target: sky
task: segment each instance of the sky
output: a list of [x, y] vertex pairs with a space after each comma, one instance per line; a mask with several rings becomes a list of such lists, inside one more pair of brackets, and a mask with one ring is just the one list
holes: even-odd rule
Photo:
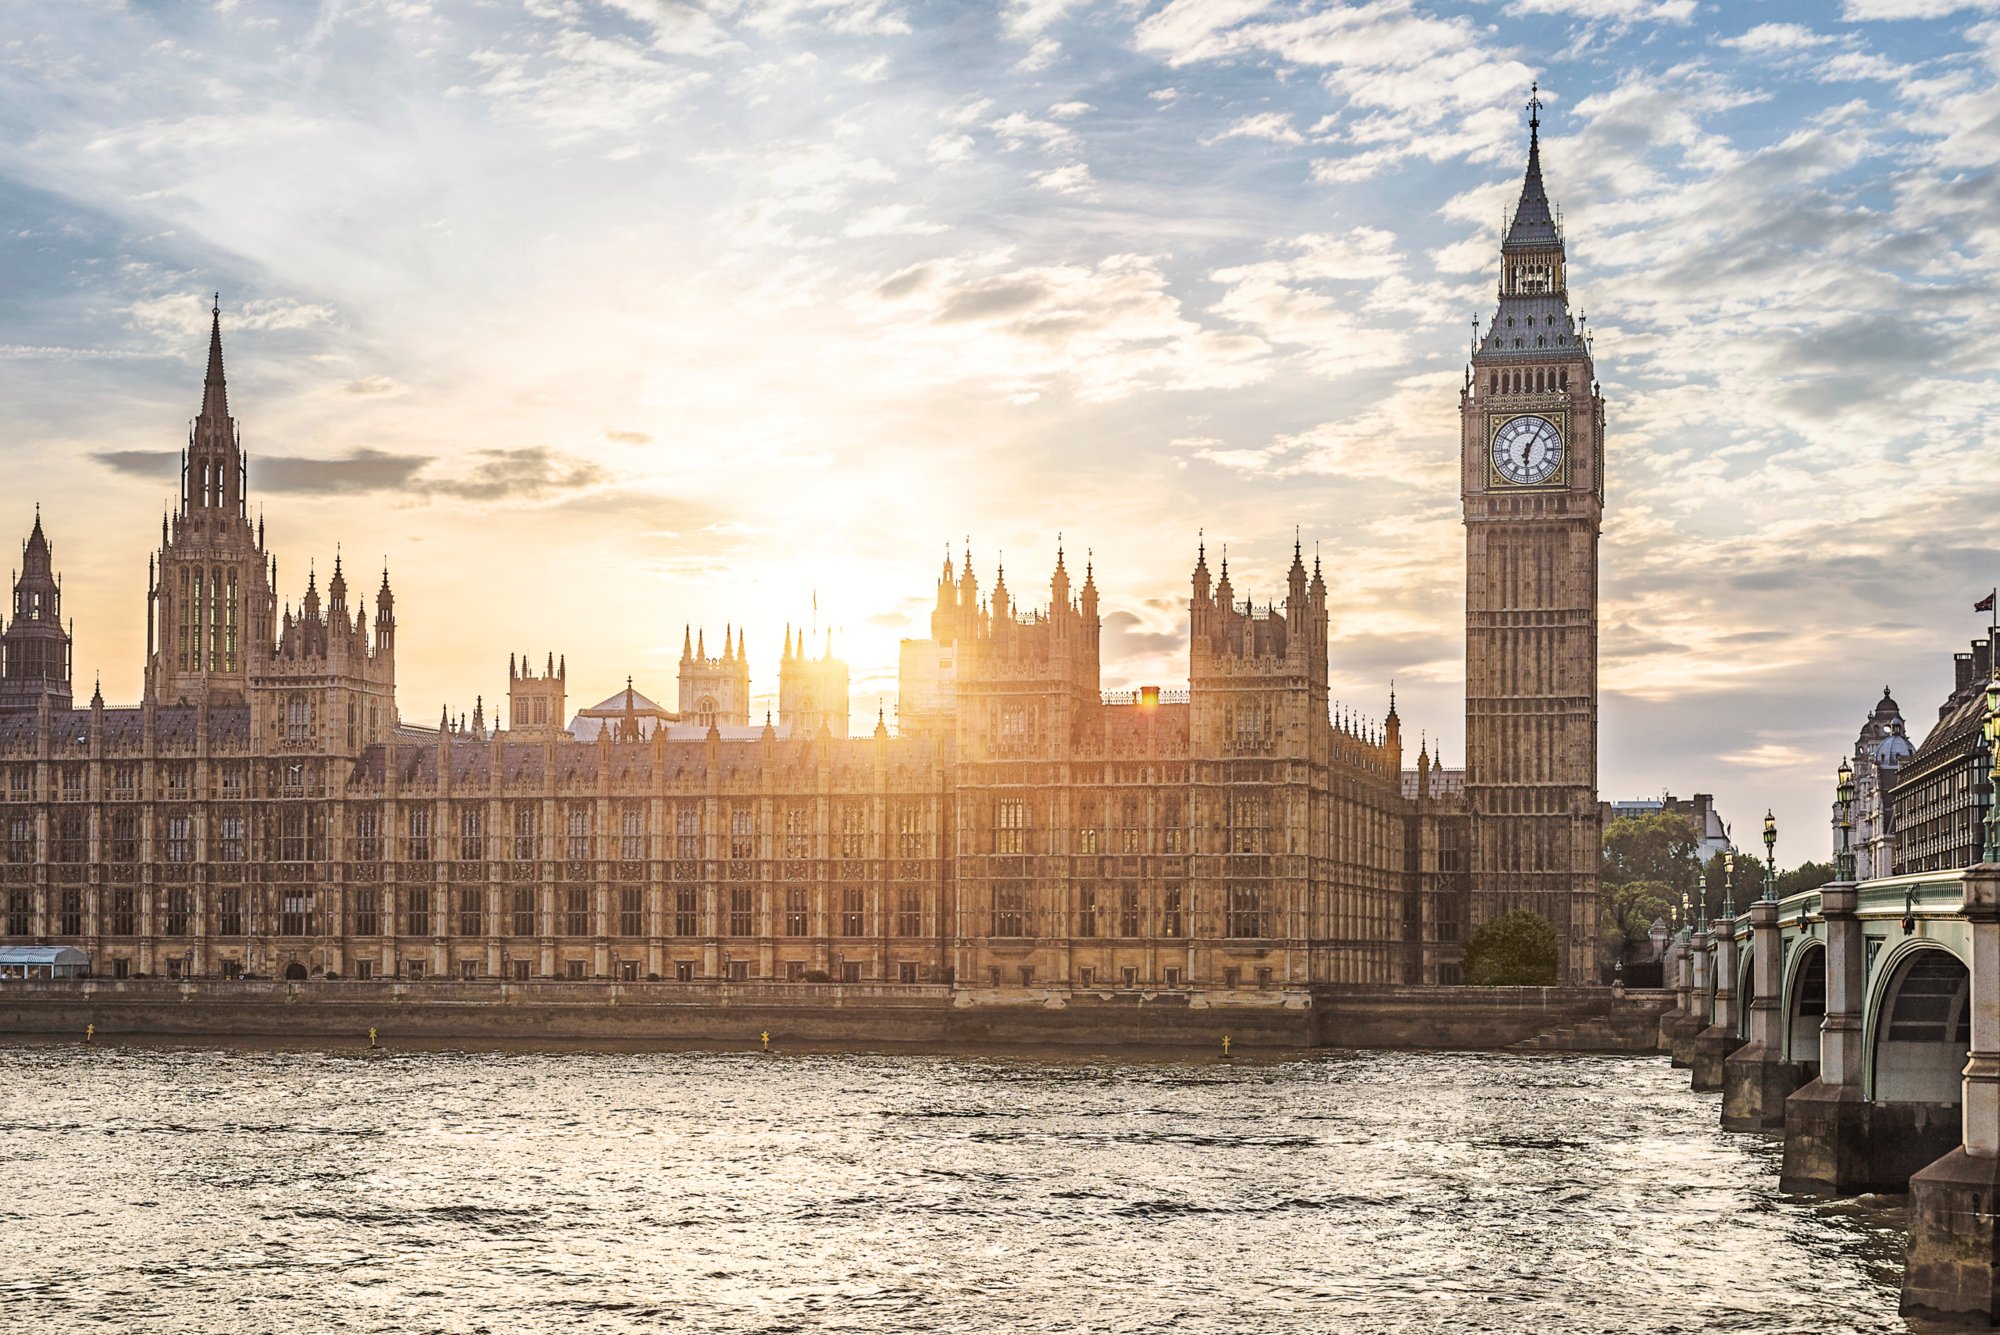
[[745, 629], [762, 709], [787, 627], [814, 623], [852, 665], [857, 723], [894, 704], [898, 639], [925, 634], [940, 560], [970, 547], [984, 586], [1002, 559], [1017, 599], [1043, 601], [1057, 545], [1092, 562], [1103, 594], [1105, 689], [1186, 682], [1186, 596], [1198, 537], [1227, 552], [1239, 596], [1280, 600], [1295, 530], [1326, 566], [1334, 691], [1344, 707], [1379, 718], [1394, 684], [1406, 735], [1463, 760], [1463, 534], [1456, 491], [1457, 403], [1473, 320], [1493, 313], [1500, 219], [1520, 188], [1529, 83], [1541, 82], [1545, 179], [1566, 220], [1572, 303], [1588, 315], [1610, 425], [1602, 570], [1600, 791], [1608, 798], [1710, 792], [1746, 847], [1773, 807], [1784, 863], [1825, 854], [1833, 770], [1886, 682], [1921, 738], [2000, 573], [2000, 207], [2000, 0], [1381, 0], [1353, 4], [1249, 0], [356, 0], [16, 1], [0, 34], [0, 530], [25, 534], [40, 502], [75, 623], [78, 691], [130, 703], [141, 688], [146, 560], [200, 393], [210, 292], [221, 292], [231, 395], [286, 598], [340, 555], [364, 588], [386, 562], [398, 596], [400, 708], [415, 723], [504, 698], [509, 653], [564, 655], [573, 707], [634, 682], [669, 703], [685, 626]]

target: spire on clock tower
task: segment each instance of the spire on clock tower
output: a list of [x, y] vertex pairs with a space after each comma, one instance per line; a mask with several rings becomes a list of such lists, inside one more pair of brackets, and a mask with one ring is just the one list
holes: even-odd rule
[[1528, 160], [1521, 193], [1508, 228], [1503, 250], [1561, 248], [1561, 237], [1542, 178], [1539, 149], [1540, 102], [1538, 84], [1533, 85], [1529, 105], [1531, 134]]
[[1501, 270], [1496, 313], [1474, 355], [1507, 353], [1547, 357], [1553, 352], [1578, 348], [1581, 335], [1568, 309], [1564, 235], [1543, 181], [1539, 139], [1541, 101], [1537, 84], [1530, 99], [1530, 145], [1520, 194], [1507, 226], [1501, 248]]

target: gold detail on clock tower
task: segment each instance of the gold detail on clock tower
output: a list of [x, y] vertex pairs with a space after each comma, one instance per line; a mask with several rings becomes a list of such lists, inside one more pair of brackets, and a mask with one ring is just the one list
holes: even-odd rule
[[1476, 342], [1462, 397], [1462, 497], [1467, 546], [1467, 798], [1471, 816], [1471, 927], [1517, 908], [1539, 913], [1556, 929], [1562, 982], [1596, 982], [1597, 900], [1601, 850], [1596, 781], [1598, 544], [1603, 498], [1603, 410], [1587, 340], [1567, 304], [1565, 241], [1540, 176], [1538, 99], [1531, 102], [1531, 139], [1524, 185], [1504, 238], [1497, 308], [1491, 324]]

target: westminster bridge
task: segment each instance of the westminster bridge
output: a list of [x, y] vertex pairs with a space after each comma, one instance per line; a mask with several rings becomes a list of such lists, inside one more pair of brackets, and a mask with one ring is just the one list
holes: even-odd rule
[[1722, 1090], [1722, 1124], [1732, 1129], [1783, 1132], [1782, 1189], [1829, 1195], [1908, 1191], [1910, 1236], [1903, 1308], [2000, 1318], [2000, 863], [1973, 868], [1822, 885], [1811, 891], [1754, 902], [1746, 914], [1716, 918], [1703, 931], [1683, 932], [1669, 949], [1668, 966], [1678, 1005], [1661, 1020], [1660, 1041], [1699, 1089]]

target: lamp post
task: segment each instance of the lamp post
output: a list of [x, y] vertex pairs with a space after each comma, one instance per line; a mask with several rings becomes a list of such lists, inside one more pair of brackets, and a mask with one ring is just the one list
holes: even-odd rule
[[1772, 811], [1768, 807], [1763, 826], [1763, 839], [1766, 849], [1765, 889], [1763, 898], [1768, 901], [1777, 901], [1775, 862], [1775, 844], [1777, 836], [1777, 827]]
[[1705, 865], [1698, 878], [1698, 898], [1696, 918], [1697, 923], [1707, 922], [1708, 918], [1707, 904], [1709, 893], [1709, 878]]
[[1987, 714], [1984, 726], [1991, 750], [1990, 763], [1990, 776], [1994, 792], [1986, 820], [1984, 861], [1988, 863], [2000, 863], [2000, 662], [1996, 662], [1993, 675], [1986, 686], [1985, 699]]
[[1733, 848], [1725, 851], [1724, 858], [1723, 917], [1733, 922], [1735, 916], [1733, 892], [1735, 852]]
[[1837, 825], [1840, 831], [1840, 847], [1836, 862], [1836, 879], [1842, 882], [1854, 881], [1855, 863], [1850, 841], [1852, 826], [1852, 805], [1855, 795], [1853, 772], [1849, 761], [1844, 757], [1837, 773]]
[[1693, 921], [1689, 893], [1684, 889], [1681, 896], [1680, 913], [1683, 933], [1691, 933]]

